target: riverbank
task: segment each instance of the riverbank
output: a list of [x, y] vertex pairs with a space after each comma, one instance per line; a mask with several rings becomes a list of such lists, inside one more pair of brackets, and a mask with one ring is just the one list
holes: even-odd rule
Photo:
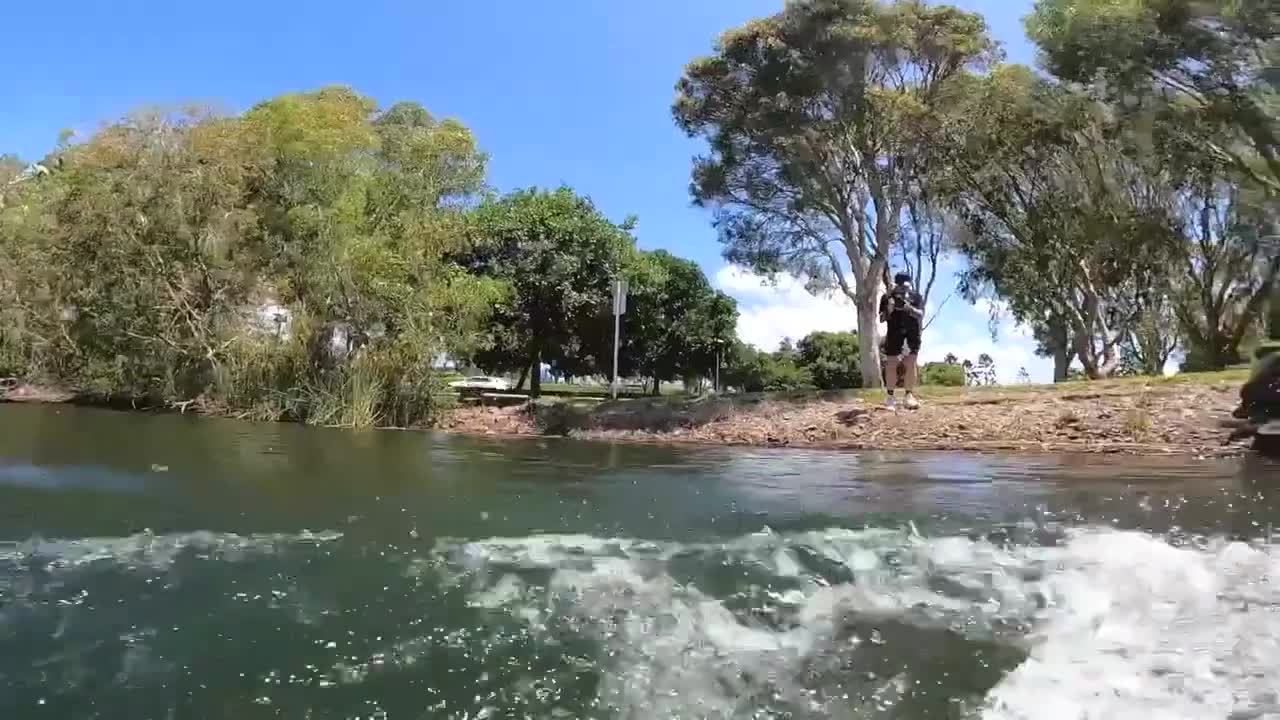
[[[1242, 370], [1158, 378], [1125, 378], [1106, 381], [982, 388], [925, 387], [919, 392], [924, 406], [914, 411], [885, 409], [883, 391], [765, 393], [701, 398], [661, 397], [595, 402], [578, 398], [545, 399], [512, 407], [464, 406], [446, 410], [435, 429], [459, 434], [497, 436], [559, 436], [619, 442], [863, 450], [951, 450], [1047, 453], [1103, 453], [1213, 457], [1240, 453], [1244, 446], [1223, 444], [1232, 430], [1227, 425], [1248, 372]], [[101, 404], [61, 389], [17, 385], [0, 389], [0, 402]], [[195, 401], [170, 410], [232, 417], [236, 415]]]
[[1248, 372], [1231, 370], [1223, 373], [1190, 374], [1166, 378], [1133, 378], [1043, 386], [1016, 386], [985, 388], [923, 388], [923, 408], [913, 411], [885, 409], [883, 392], [787, 393], [699, 398], [651, 398], [586, 405], [555, 401], [511, 408], [469, 407], [454, 409], [442, 421], [441, 428], [456, 433], [492, 435], [555, 435], [616, 441], [838, 449], [939, 450], [1211, 456], [1239, 453], [1242, 446], [1223, 446], [1230, 429], [1225, 427]]

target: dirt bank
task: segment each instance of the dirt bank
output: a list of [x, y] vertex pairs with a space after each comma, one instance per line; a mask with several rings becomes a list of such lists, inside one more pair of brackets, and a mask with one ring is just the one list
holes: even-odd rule
[[[448, 413], [438, 425], [444, 431], [483, 435], [557, 435], [614, 441], [844, 449], [904, 449], [1108, 453], [1219, 456], [1241, 452], [1244, 447], [1223, 445], [1231, 430], [1226, 426], [1248, 372], [1227, 372], [1162, 379], [1128, 379], [1091, 383], [993, 388], [926, 388], [920, 393], [925, 406], [915, 411], [884, 409], [882, 392], [764, 394], [693, 399], [664, 397], [600, 403], [556, 400], [512, 407], [462, 407]], [[0, 402], [80, 402], [85, 399], [65, 390], [11, 383], [0, 384]], [[179, 408], [201, 411], [201, 406]]]
[[27, 384], [15, 378], [5, 377], [0, 377], [0, 402], [27, 403], [65, 403], [76, 399], [76, 393], [60, 388]]
[[762, 395], [691, 400], [661, 398], [604, 403], [596, 406], [548, 403], [512, 408], [460, 408], [441, 423], [445, 430], [478, 434], [560, 434], [583, 438], [649, 442], [857, 449], [946, 449], [997, 451], [1218, 455], [1239, 452], [1240, 448], [1222, 445], [1230, 431], [1222, 426], [1238, 400], [1242, 373], [1223, 373], [1155, 380], [1123, 380], [1053, 386], [980, 389], [925, 389], [921, 410], [894, 412], [883, 408], [881, 393]]

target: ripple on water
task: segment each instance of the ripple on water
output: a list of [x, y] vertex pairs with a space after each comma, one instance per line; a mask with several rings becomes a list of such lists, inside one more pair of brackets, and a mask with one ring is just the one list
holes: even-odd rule
[[162, 535], [146, 532], [124, 537], [40, 538], [0, 543], [0, 678], [20, 697], [38, 693], [36, 705], [60, 717], [87, 701], [110, 709], [115, 701], [161, 702], [169, 695], [137, 692], [142, 688], [168, 688], [190, 673], [193, 661], [202, 661], [202, 647], [182, 644], [189, 630], [213, 621], [230, 604], [249, 599], [238, 579], [218, 569], [270, 559], [271, 576], [244, 586], [254, 588], [259, 605], [284, 609], [294, 624], [305, 624], [309, 610], [303, 597], [286, 602], [287, 591], [268, 587], [289, 586], [291, 579], [279, 572], [284, 555], [324, 553], [343, 536], [331, 531], [245, 535], [200, 531]]
[[[609, 668], [600, 681], [601, 704], [628, 716], [649, 707], [660, 716], [749, 717], [756, 707], [800, 717], [911, 717], [949, 703], [993, 719], [1109, 717], [1257, 717], [1280, 711], [1275, 690], [1280, 676], [1280, 591], [1269, 582], [1280, 570], [1275, 547], [1217, 541], [1178, 547], [1146, 534], [1099, 529], [1072, 530], [1055, 546], [1004, 546], [965, 537], [928, 538], [891, 530], [835, 530], [782, 535], [766, 532], [712, 545], [661, 544], [570, 535], [439, 543], [435, 552], [446, 580], [466, 587], [474, 606], [508, 611], [545, 639], [570, 629], [592, 634], [604, 648]], [[966, 654], [980, 665], [966, 677], [950, 677]], [[724, 571], [745, 580], [736, 584], [716, 581]], [[931, 662], [950, 652], [959, 663]]]
[[[338, 532], [239, 536], [202, 533], [0, 543], [0, 646], [38, 628], [44, 653], [2, 666], [49, 698], [88, 692], [105, 703], [90, 659], [113, 651], [113, 687], [169, 687], [201, 657], [201, 648], [178, 643], [147, 612], [165, 597], [151, 582], [178, 571], [186, 557], [206, 563], [170, 583], [195, 582], [212, 592], [186, 595], [185, 616], [237, 629], [242, 618], [254, 622], [232, 646], [263, 656], [257, 667], [241, 656], [246, 705], [322, 708], [342, 697], [382, 712], [397, 699], [410, 698], [417, 716], [462, 717], [902, 718], [961, 717], [1000, 720], [1130, 717], [1258, 719], [1280, 711], [1280, 591], [1271, 582], [1280, 572], [1276, 546], [1088, 528], [1031, 533], [1045, 544], [1010, 542], [1024, 535], [922, 537], [911, 527], [783, 533], [764, 531], [719, 542], [687, 543], [572, 535], [440, 540], [430, 549], [393, 552], [344, 540]], [[93, 606], [83, 576], [109, 570], [139, 575], [126, 602]], [[376, 583], [410, 620], [387, 619], [376, 636], [358, 630], [382, 620], [367, 587], [358, 607], [334, 599], [347, 585]], [[296, 549], [343, 555], [345, 560], [307, 577], [302, 564], [279, 562]], [[300, 610], [305, 594], [329, 594], [331, 608], [309, 619]], [[232, 563], [252, 572], [219, 576]], [[273, 644], [296, 635], [298, 644], [282, 650]], [[273, 613], [234, 615], [238, 607]]]
[[98, 537], [63, 539], [34, 537], [24, 541], [0, 541], [0, 562], [15, 564], [37, 563], [53, 568], [69, 568], [102, 561], [123, 565], [167, 569], [181, 553], [191, 551], [205, 556], [234, 561], [251, 554], [268, 554], [290, 545], [314, 545], [338, 541], [343, 534], [335, 531], [242, 535], [204, 531], [187, 533], [158, 535], [149, 531], [123, 537]]

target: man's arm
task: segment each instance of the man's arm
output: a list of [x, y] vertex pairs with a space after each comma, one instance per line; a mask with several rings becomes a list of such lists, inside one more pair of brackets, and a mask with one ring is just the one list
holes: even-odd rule
[[904, 309], [905, 309], [912, 315], [918, 319], [923, 320], [924, 314], [924, 304], [922, 296], [916, 292], [912, 292]]
[[889, 296], [886, 294], [881, 296], [879, 304], [879, 317], [881, 322], [887, 322], [889, 314]]

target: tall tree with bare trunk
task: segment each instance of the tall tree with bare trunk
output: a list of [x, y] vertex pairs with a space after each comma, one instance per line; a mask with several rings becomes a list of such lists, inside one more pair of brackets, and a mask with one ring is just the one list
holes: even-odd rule
[[707, 140], [710, 152], [695, 159], [691, 189], [696, 202], [713, 209], [727, 259], [766, 275], [788, 272], [809, 280], [811, 291], [839, 290], [856, 304], [860, 363], [864, 387], [881, 386], [877, 302], [894, 246], [899, 242], [913, 189], [927, 167], [924, 158], [947, 121], [948, 109], [954, 105], [953, 80], [988, 64], [998, 53], [981, 16], [944, 5], [932, 6], [918, 0], [885, 3], [868, 0], [794, 0], [778, 13], [724, 33], [712, 56], [696, 59], [686, 67], [673, 110], [678, 125], [690, 136]]

